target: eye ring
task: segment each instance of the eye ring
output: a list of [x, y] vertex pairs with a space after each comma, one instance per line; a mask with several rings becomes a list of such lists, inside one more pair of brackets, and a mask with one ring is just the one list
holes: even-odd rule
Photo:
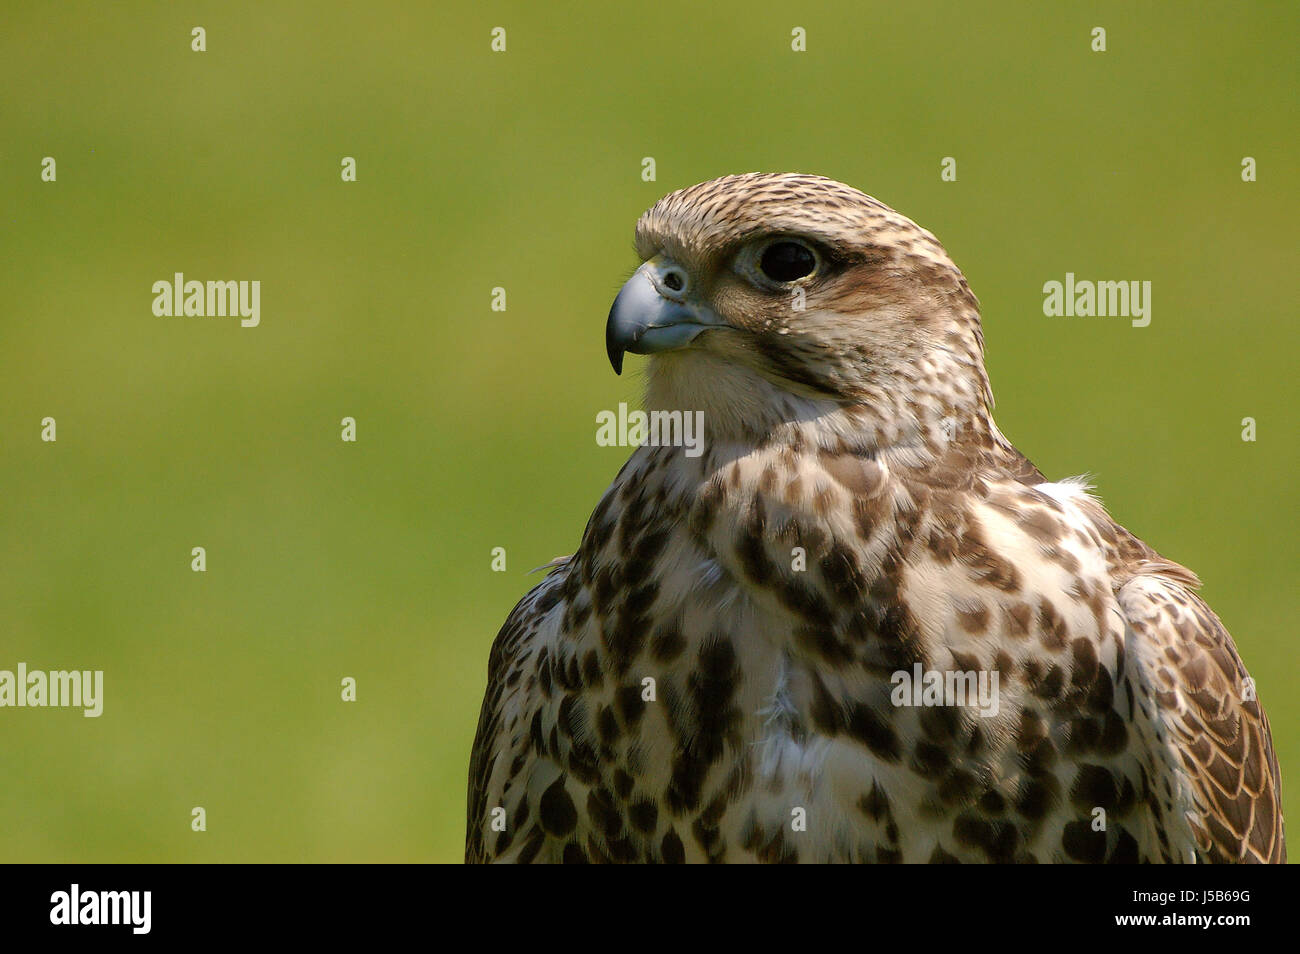
[[782, 286], [788, 286], [817, 274], [822, 258], [809, 243], [790, 236], [781, 236], [770, 240], [756, 249], [753, 259], [753, 269], [768, 282]]

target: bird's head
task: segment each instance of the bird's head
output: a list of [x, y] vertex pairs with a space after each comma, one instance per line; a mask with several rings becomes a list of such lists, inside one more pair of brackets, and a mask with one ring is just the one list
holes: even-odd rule
[[[636, 228], [636, 246], [643, 263], [616, 296], [606, 327], [607, 352], [615, 371], [621, 371], [625, 352], [650, 355], [648, 406], [675, 409], [706, 408], [726, 430], [761, 430], [847, 406], [873, 413], [896, 439], [926, 428], [919, 420], [955, 415], [963, 418], [985, 407], [988, 397], [977, 300], [935, 236], [868, 195], [831, 179], [799, 174], [745, 174], [716, 179], [667, 195], [642, 216]], [[906, 393], [913, 407], [898, 401]]]

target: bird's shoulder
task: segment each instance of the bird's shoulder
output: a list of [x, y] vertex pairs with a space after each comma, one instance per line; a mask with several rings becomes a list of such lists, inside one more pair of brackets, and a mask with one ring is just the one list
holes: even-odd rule
[[[1001, 592], [1003, 610], [1011, 608], [997, 634], [1023, 631], [1018, 622], [1029, 616], [1041, 648], [1065, 654], [1060, 671], [1068, 686], [1079, 682], [1081, 672], [1093, 672], [1094, 651], [1118, 710], [1129, 724], [1128, 748], [1148, 769], [1142, 796], [1156, 815], [1157, 843], [1145, 847], [1172, 861], [1277, 862], [1286, 858], [1277, 766], [1267, 720], [1251, 679], [1225, 626], [1197, 592], [1201, 582], [1193, 571], [1165, 557], [1113, 519], [1081, 480], [1032, 484], [1006, 479], [993, 482], [972, 508], [985, 535], [971, 545], [975, 564], [997, 565], [996, 554], [1008, 554], [1020, 572], [1019, 593]], [[1058, 711], [1076, 708], [1067, 694], [1055, 700]], [[1050, 608], [1056, 617], [1051, 627], [1043, 614]]]
[[[521, 772], [515, 759], [530, 757], [531, 701], [538, 691], [538, 678], [549, 679], [556, 670], [539, 664], [539, 656], [552, 643], [561, 625], [569, 566], [568, 560], [557, 560], [548, 565], [549, 573], [518, 602], [495, 637], [489, 656], [487, 681], [471, 756], [467, 817], [466, 861], [482, 861], [499, 856], [510, 849], [515, 825], [507, 816], [492, 817], [506, 810], [503, 797], [510, 777]], [[566, 678], [566, 670], [560, 669], [559, 678]]]
[[1189, 825], [1195, 860], [1219, 863], [1283, 863], [1286, 858], [1278, 766], [1267, 719], [1252, 681], [1225, 626], [1187, 582], [1155, 571], [1136, 574], [1121, 587], [1117, 597], [1127, 626], [1127, 675], [1137, 694], [1135, 717], [1154, 756], [1153, 788], [1170, 803], [1164, 807], [1179, 815], [1169, 823]]

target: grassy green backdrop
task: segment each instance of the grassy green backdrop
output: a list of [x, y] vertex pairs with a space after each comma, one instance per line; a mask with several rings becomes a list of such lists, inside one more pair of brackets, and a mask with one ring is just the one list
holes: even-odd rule
[[[865, 189], [939, 234], [981, 298], [1000, 426], [1050, 476], [1091, 472], [1112, 513], [1171, 557], [1196, 568], [1258, 681], [1273, 722], [1292, 818], [1300, 808], [1295, 591], [1295, 185], [1294, 4], [1057, 4], [691, 3], [666, 1], [607, 9], [528, 4], [250, 3], [7, 4], [0, 51], [0, 667], [105, 669], [105, 713], [0, 709], [0, 861], [458, 860], [462, 848], [465, 769], [492, 636], [541, 563], [574, 548], [588, 514], [627, 452], [595, 446], [595, 412], [638, 397], [640, 358], [615, 379], [603, 355], [604, 315], [631, 266], [634, 219], [662, 193], [722, 174], [752, 170], [821, 172]], [[1041, 285], [1070, 271], [1082, 278], [1152, 280], [1153, 323], [1043, 317]], [[262, 323], [153, 317], [151, 283], [179, 271], [192, 278], [261, 280]], [[191, 547], [207, 547], [208, 572], [190, 572]], [[358, 679], [358, 702], [339, 701], [341, 677]], [[357, 158], [359, 182], [340, 181], [341, 157]], [[342, 416], [358, 419], [358, 443], [340, 441]], [[39, 441], [42, 417], [57, 418], [58, 443]], [[1257, 157], [1258, 182], [1241, 182], [1241, 157]], [[958, 181], [940, 182], [941, 157], [957, 158]], [[507, 53], [489, 51], [492, 27], [507, 28]], [[56, 157], [58, 182], [40, 181], [41, 157]], [[1108, 29], [1108, 52], [1089, 50], [1094, 25]], [[507, 548], [507, 573], [489, 571], [494, 546]], [[808, 52], [790, 51], [792, 27], [807, 29]], [[489, 309], [492, 287], [508, 289], [508, 311]], [[190, 51], [192, 27], [207, 29], [207, 53]], [[643, 156], [657, 159], [658, 182], [640, 181]], [[190, 831], [192, 807], [207, 809], [208, 831]], [[1245, 416], [1257, 418], [1258, 442], [1240, 440]]]

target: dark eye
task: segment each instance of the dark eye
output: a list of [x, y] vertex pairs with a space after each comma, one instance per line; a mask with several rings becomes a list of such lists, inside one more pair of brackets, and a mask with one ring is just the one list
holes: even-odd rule
[[786, 283], [795, 281], [812, 273], [816, 267], [817, 259], [814, 253], [804, 244], [789, 240], [782, 240], [771, 243], [763, 252], [759, 260], [759, 268], [766, 277], [777, 282]]

